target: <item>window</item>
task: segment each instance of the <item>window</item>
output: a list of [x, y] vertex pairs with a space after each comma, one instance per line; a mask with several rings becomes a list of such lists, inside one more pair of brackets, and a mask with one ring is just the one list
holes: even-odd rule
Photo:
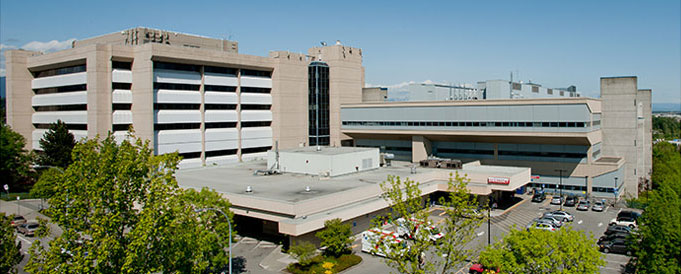
[[564, 91], [560, 91], [560, 96], [564, 96]]
[[83, 64], [82, 65], [78, 65], [59, 68], [40, 71], [33, 72], [34, 77], [37, 78], [68, 74], [77, 73], [86, 71], [86, 66], [87, 65]]
[[157, 61], [153, 62], [153, 68], [155, 69], [174, 70], [187, 71], [191, 71], [200, 72], [200, 66], [196, 65], [184, 64], [171, 63], [161, 62], [155, 62]]
[[262, 71], [256, 70], [242, 69], [241, 71], [241, 75], [244, 76], [250, 76], [261, 77], [270, 78], [271, 76], [271, 72], [269, 71]]
[[154, 109], [158, 110], [169, 109], [176, 109], [174, 110], [183, 109], [192, 109], [197, 110], [200, 108], [200, 104], [189, 104], [169, 103], [155, 103], [154, 105]]
[[244, 110], [269, 110], [271, 109], [271, 105], [241, 105], [241, 109]]
[[49, 94], [53, 93], [70, 92], [80, 91], [84, 91], [88, 90], [86, 84], [81, 84], [79, 85], [74, 85], [57, 87], [49, 88], [36, 89], [32, 90], [34, 91], [36, 95], [41, 94]]
[[237, 74], [237, 69], [233, 68], [219, 67], [209, 66], [205, 66], [204, 68], [204, 72], [207, 73], [227, 74], [236, 76], [235, 75]]
[[534, 93], [538, 93], [539, 91], [539, 87], [537, 86], [532, 86], [532, 92]]
[[160, 83], [154, 82], [153, 87], [154, 85], [154, 89], [178, 90], [199, 91], [200, 87], [200, 85], [185, 84], [165, 83]]
[[521, 90], [521, 84], [519, 83], [512, 83], [512, 89], [515, 90]]
[[188, 159], [199, 158], [201, 156], [201, 152], [188, 152], [186, 153], [179, 153], [179, 157], [180, 156], [184, 159]]
[[200, 123], [177, 123], [173, 124], [154, 124], [154, 129], [155, 131], [162, 130], [167, 130], [188, 129], [199, 129], [200, 127]]
[[129, 90], [131, 90], [131, 83], [114, 83], [116, 82], [112, 83], [112, 89]]
[[224, 86], [208, 85], [204, 85], [204, 90], [206, 91], [210, 91], [229, 92], [236, 92], [236, 87], [232, 86]]
[[237, 149], [230, 149], [228, 150], [224, 150], [210, 151], [206, 151], [205, 154], [206, 157], [211, 157], [229, 155], [233, 155], [237, 154]]
[[209, 123], [205, 123], [205, 127], [206, 129], [213, 128], [235, 128], [237, 124], [236, 122], [213, 122]]
[[553, 90], [551, 89], [547, 89], [547, 94], [553, 94]]
[[79, 104], [77, 105], [64, 105], [42, 106], [33, 106], [34, 110], [37, 112], [58, 111], [80, 111], [87, 110], [87, 105], [85, 104]]
[[122, 103], [116, 103], [112, 104], [112, 109], [113, 111], [118, 110], [131, 110], [132, 104]]
[[205, 110], [235, 110], [237, 106], [236, 104], [205, 104], [204, 106]]
[[241, 127], [267, 127], [271, 125], [271, 122], [267, 121], [259, 121], [257, 122], [241, 122]]
[[[87, 130], [87, 124], [67, 124], [67, 129], [72, 130]], [[45, 124], [37, 123], [32, 125], [37, 129], [50, 129], [51, 124]]]
[[112, 68], [114, 69], [131, 70], [132, 64], [132, 62], [126, 62], [116, 61], [112, 61]]
[[254, 93], [270, 93], [272, 89], [268, 88], [263, 88], [245, 87], [241, 87], [241, 92]]
[[262, 147], [248, 148], [244, 148], [241, 150], [242, 154], [255, 153], [262, 152], [266, 152], [271, 149], [271, 146], [266, 146], [268, 147]]
[[114, 124], [113, 127], [113, 131], [128, 131], [132, 125], [133, 124]]

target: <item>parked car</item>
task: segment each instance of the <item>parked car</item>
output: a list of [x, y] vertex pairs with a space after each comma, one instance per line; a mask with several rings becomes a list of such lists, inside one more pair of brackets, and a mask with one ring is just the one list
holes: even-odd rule
[[617, 217], [619, 218], [612, 219], [609, 224], [612, 226], [615, 225], [627, 226], [631, 228], [637, 228], [636, 219], [629, 217]]
[[619, 238], [626, 239], [631, 234], [627, 233], [620, 232], [616, 232], [609, 235], [605, 235], [600, 237], [598, 241], [598, 244], [605, 241], [610, 241], [614, 239]]
[[603, 212], [606, 206], [604, 202], [602, 201], [596, 201], [592, 207], [592, 210], [594, 211]]
[[623, 233], [630, 234], [632, 230], [633, 229], [627, 226], [615, 225], [611, 225], [613, 226], [609, 226], [604, 233], [606, 235], [610, 235], [616, 233]]
[[536, 218], [533, 220], [534, 222], [541, 221], [546, 221], [550, 223], [551, 223], [558, 228], [560, 228], [563, 224], [564, 223], [555, 217], [547, 216], [542, 216], [544, 217]]
[[617, 218], [631, 218], [635, 220], [636, 220], [642, 215], [639, 213], [634, 211], [624, 210], [623, 210], [618, 213]]
[[545, 192], [541, 191], [539, 192], [537, 192], [533, 195], [532, 202], [542, 202], [546, 199], [546, 195]]
[[475, 263], [474, 265], [473, 263], [469, 269], [469, 274], [473, 274], [492, 273], [498, 273], [501, 271], [497, 268], [496, 270], [490, 267], [485, 266], [479, 263]]
[[601, 242], [599, 245], [600, 250], [605, 253], [609, 253], [611, 252], [629, 255], [630, 257], [631, 253], [631, 249], [630, 251], [627, 246], [626, 239], [619, 238], [615, 238], [614, 240]]
[[11, 226], [16, 228], [17, 227], [22, 224], [25, 224], [27, 222], [25, 218], [23, 216], [19, 215], [20, 216], [14, 216], [13, 220], [11, 222]]
[[581, 200], [583, 201], [579, 201], [579, 202], [576, 209], [578, 210], [587, 211], [591, 206], [590, 202], [587, 200]]
[[560, 196], [556, 196], [552, 197], [552, 199], [550, 203], [553, 205], [559, 205], [563, 203], [564, 201], [564, 197]]
[[25, 223], [17, 227], [18, 232], [27, 236], [29, 236], [33, 237], [35, 233], [35, 231], [39, 228], [39, 224], [36, 222], [27, 222], [29, 223]]
[[549, 221], [545, 221], [539, 220], [538, 221], [534, 221], [529, 224], [526, 228], [528, 231], [532, 229], [537, 229], [549, 231], [554, 232], [558, 228]]
[[570, 207], [575, 206], [576, 202], [577, 202], [577, 198], [574, 196], [568, 196], [566, 200], [565, 201], [564, 206]]
[[542, 215], [556, 218], [564, 223], [567, 222], [571, 222], [574, 220], [574, 216], [567, 212], [558, 210], [557, 211], [547, 212]]

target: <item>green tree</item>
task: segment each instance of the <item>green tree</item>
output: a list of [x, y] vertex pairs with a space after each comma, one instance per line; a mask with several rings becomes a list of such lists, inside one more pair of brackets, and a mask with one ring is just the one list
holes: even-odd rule
[[349, 224], [343, 224], [341, 219], [334, 219], [325, 221], [325, 229], [315, 234], [317, 238], [321, 239], [321, 245], [326, 247], [325, 254], [330, 256], [339, 257], [343, 254], [348, 253], [350, 250], [349, 246], [352, 242], [351, 238], [352, 234], [351, 228]]
[[25, 270], [31, 273], [145, 273], [157, 272], [180, 273], [199, 273], [226, 270], [227, 258], [224, 250], [230, 241], [223, 217], [212, 212], [196, 213], [196, 209], [208, 207], [217, 208], [229, 214], [229, 202], [223, 199], [218, 193], [204, 189], [200, 191], [184, 190], [178, 187], [174, 174], [180, 158], [176, 153], [155, 156], [147, 141], [136, 139], [132, 142], [125, 140], [119, 146], [110, 133], [104, 140], [94, 139], [77, 144], [73, 151], [74, 161], [62, 174], [51, 179], [56, 180], [60, 191], [49, 199], [51, 207], [47, 211], [52, 221], [61, 227], [64, 232], [46, 245], [36, 240], [30, 250], [31, 256]]
[[66, 124], [60, 120], [56, 122], [51, 124], [48, 130], [44, 135], [43, 138], [39, 141], [42, 152], [38, 160], [39, 164], [49, 166], [57, 166], [65, 169], [72, 161], [71, 152], [76, 143], [75, 139], [73, 134], [69, 132]]
[[671, 117], [662, 117], [652, 116], [653, 138], [656, 139], [677, 139], [681, 138], [681, 121], [678, 120]]
[[11, 129], [9, 125], [2, 123], [0, 126], [0, 160], [0, 178], [3, 178], [3, 181], [9, 182], [10, 189], [16, 189], [16, 184], [23, 178], [29, 175], [29, 166], [31, 158], [25, 149], [25, 139], [19, 134]]
[[659, 142], [653, 146], [653, 171], [651, 177], [654, 189], [660, 188], [664, 185], [670, 186], [676, 193], [681, 193], [681, 155], [678, 149], [672, 144], [665, 142]]
[[11, 225], [11, 216], [6, 216], [5, 213], [0, 213], [0, 273], [16, 273], [17, 269], [13, 267], [22, 261], [23, 257], [21, 253], [21, 243], [16, 243], [16, 236], [14, 232], [14, 229]]
[[378, 245], [379, 250], [386, 255], [385, 261], [387, 265], [401, 273], [445, 273], [450, 272], [454, 266], [469, 258], [474, 250], [465, 247], [475, 236], [474, 231], [484, 220], [480, 218], [468, 218], [474, 215], [474, 211], [478, 206], [473, 196], [469, 194], [466, 185], [469, 180], [456, 173], [454, 178], [451, 173], [448, 183], [448, 195], [438, 200], [446, 214], [445, 220], [438, 227], [442, 236], [437, 242], [432, 240], [430, 230], [417, 228], [430, 224], [429, 215], [424, 207], [429, 201], [423, 198], [420, 183], [409, 179], [401, 180], [400, 177], [390, 176], [381, 185], [383, 196], [390, 206], [390, 212], [385, 216], [379, 217], [374, 221], [377, 227], [384, 223], [403, 217], [405, 221], [403, 224], [406, 230], [411, 232], [410, 240], [408, 245]]
[[599, 266], [605, 265], [604, 256], [600, 253], [592, 235], [587, 235], [582, 231], [577, 231], [568, 226], [554, 232], [536, 229], [524, 230], [513, 229], [500, 241], [488, 247], [480, 253], [479, 259], [482, 264], [493, 269], [497, 268], [503, 273], [600, 273]]
[[670, 185], [664, 185], [650, 193], [649, 202], [639, 221], [639, 231], [636, 236], [640, 241], [630, 246], [634, 249], [634, 253], [638, 260], [636, 267], [638, 273], [681, 273], [681, 200], [678, 193], [673, 190]]
[[60, 169], [54, 168], [50, 168], [42, 173], [41, 176], [36, 184], [34, 184], [30, 191], [30, 196], [41, 198], [41, 208], [42, 206], [42, 200], [51, 198], [54, 195], [59, 191], [58, 184], [62, 173]]
[[307, 267], [313, 262], [312, 258], [316, 255], [316, 249], [313, 243], [306, 242], [299, 243], [293, 243], [289, 249], [289, 253], [298, 260], [298, 264], [303, 267]]

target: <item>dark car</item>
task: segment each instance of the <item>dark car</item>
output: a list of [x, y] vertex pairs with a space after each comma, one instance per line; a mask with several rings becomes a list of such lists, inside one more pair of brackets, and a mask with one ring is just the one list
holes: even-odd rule
[[609, 226], [604, 233], [606, 235], [608, 235], [616, 233], [623, 233], [630, 234], [632, 230], [631, 228], [627, 226], [617, 225], [611, 225], [613, 226]]
[[35, 234], [35, 231], [39, 228], [39, 224], [35, 222], [31, 222], [20, 225], [19, 227], [17, 227], [18, 232], [27, 236], [31, 236], [32, 238]]
[[543, 192], [537, 192], [533, 195], [532, 202], [542, 202], [546, 199], [546, 195], [545, 192], [541, 191]]
[[604, 242], [611, 241], [618, 238], [624, 239], [628, 238], [630, 234], [628, 233], [618, 232], [616, 232], [609, 235], [605, 235], [600, 237], [598, 241], [599, 246], [601, 242]]
[[620, 211], [617, 216], [617, 219], [624, 218], [628, 218], [636, 220], [641, 216], [641, 214], [637, 212], [631, 211]]
[[609, 253], [611, 252], [629, 255], [631, 255], [631, 251], [628, 248], [626, 239], [619, 238], [615, 238], [614, 240], [601, 242], [599, 245], [600, 250], [605, 253]]
[[16, 228], [17, 227], [22, 224], [24, 224], [28, 221], [22, 216], [16, 216], [12, 219], [11, 224], [11, 226]]
[[564, 206], [573, 207], [577, 202], [577, 198], [573, 196], [568, 196], [566, 200], [565, 201]]

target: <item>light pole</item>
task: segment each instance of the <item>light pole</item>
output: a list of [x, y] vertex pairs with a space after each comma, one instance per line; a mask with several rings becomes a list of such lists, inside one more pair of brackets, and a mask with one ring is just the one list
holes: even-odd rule
[[232, 272], [232, 248], [231, 244], [232, 234], [231, 222], [229, 218], [224, 212], [219, 209], [213, 208], [202, 208], [200, 209], [195, 209], [194, 211], [198, 213], [207, 211], [211, 210], [212, 211], [216, 211], [220, 213], [224, 216], [228, 223], [229, 229], [229, 273], [231, 274]]
[[563, 204], [562, 183], [562, 174], [564, 170], [562, 169], [556, 169], [555, 171], [559, 172], [559, 180], [560, 198], [560, 202], [561, 200], [560, 207], [561, 212], [563, 209]]

